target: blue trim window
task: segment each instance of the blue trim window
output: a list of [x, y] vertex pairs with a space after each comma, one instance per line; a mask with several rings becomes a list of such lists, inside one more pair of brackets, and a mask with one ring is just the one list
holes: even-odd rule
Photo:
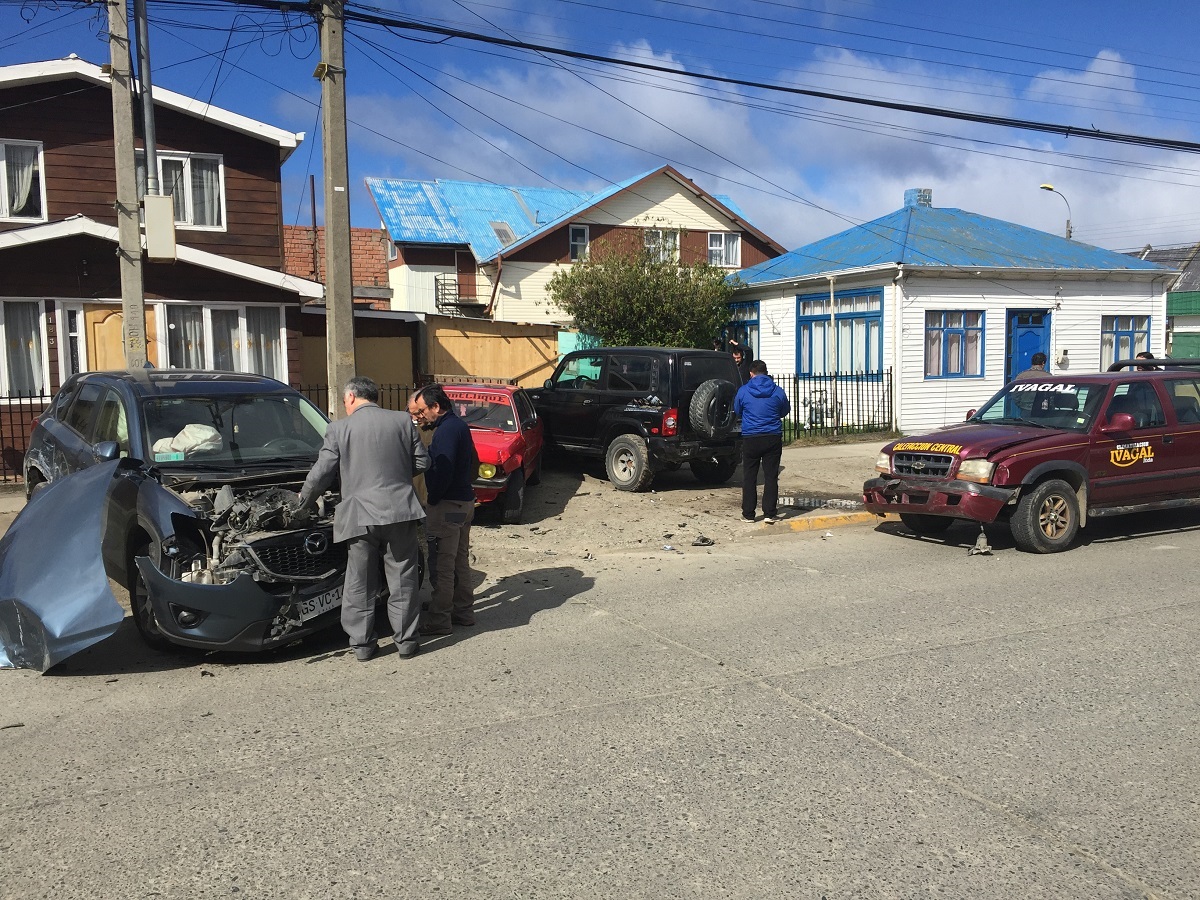
[[1150, 326], [1150, 318], [1145, 316], [1103, 316], [1101, 326], [1101, 371], [1105, 371], [1116, 360], [1131, 359], [1139, 352], [1149, 350]]
[[759, 340], [759, 301], [729, 303], [730, 319], [725, 328], [723, 334], [726, 341], [733, 339], [747, 348], [754, 357], [760, 353]]
[[797, 296], [797, 373], [805, 375], [840, 374], [862, 374], [879, 375], [882, 371], [882, 291], [837, 292], [832, 299], [826, 294]]
[[983, 357], [984, 315], [982, 311], [953, 311], [927, 310], [925, 316], [925, 378], [983, 377], [984, 372]]

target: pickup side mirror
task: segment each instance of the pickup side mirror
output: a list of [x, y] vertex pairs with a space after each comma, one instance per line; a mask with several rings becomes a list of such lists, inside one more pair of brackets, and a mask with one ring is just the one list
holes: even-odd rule
[[546, 379], [543, 384], [544, 389], [549, 390], [554, 390], [554, 381], [551, 379]]
[[120, 451], [118, 442], [114, 441], [102, 441], [93, 446], [93, 453], [94, 459], [98, 462], [109, 461], [118, 458]]
[[966, 413], [965, 420], [968, 421], [974, 417], [977, 411], [976, 409], [971, 409]]
[[1111, 415], [1107, 424], [1100, 429], [1101, 433], [1107, 434], [1112, 433], [1123, 433], [1131, 431], [1135, 428], [1135, 422], [1133, 416], [1128, 413], [1119, 412]]

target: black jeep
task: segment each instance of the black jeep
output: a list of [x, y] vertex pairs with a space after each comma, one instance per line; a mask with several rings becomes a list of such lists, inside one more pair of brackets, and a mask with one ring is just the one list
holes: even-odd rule
[[740, 445], [732, 408], [740, 378], [733, 358], [724, 352], [650, 347], [617, 347], [572, 352], [565, 357], [542, 389], [530, 392], [544, 425], [547, 445], [605, 459], [608, 476], [617, 490], [646, 491], [658, 470], [677, 469], [686, 461], [699, 481], [714, 484], [726, 483], [738, 465]]

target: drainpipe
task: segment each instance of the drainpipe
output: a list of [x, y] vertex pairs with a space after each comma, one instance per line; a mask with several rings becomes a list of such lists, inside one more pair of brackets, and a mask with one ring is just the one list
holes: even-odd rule
[[826, 401], [828, 405], [828, 412], [833, 414], [833, 429], [835, 434], [839, 432], [840, 421], [836, 412], [839, 408], [838, 393], [838, 377], [836, 319], [835, 288], [836, 275], [826, 275], [829, 282], [829, 295], [830, 303], [829, 322], [830, 326], [827, 341], [827, 372], [832, 365], [831, 377], [829, 382], [831, 390], [826, 391]]
[[497, 255], [497, 268], [490, 299], [484, 313], [486, 317], [491, 318], [493, 311], [494, 305], [496, 301], [501, 280], [501, 276], [503, 265], [503, 255]]
[[899, 264], [893, 282], [893, 311], [891, 324], [893, 333], [891, 354], [893, 379], [892, 388], [893, 392], [892, 401], [892, 430], [897, 432], [900, 419], [900, 412], [902, 392], [900, 386], [902, 375], [900, 360], [902, 356], [900, 343], [902, 331], [900, 321], [901, 316], [903, 283], [907, 276], [903, 264]]

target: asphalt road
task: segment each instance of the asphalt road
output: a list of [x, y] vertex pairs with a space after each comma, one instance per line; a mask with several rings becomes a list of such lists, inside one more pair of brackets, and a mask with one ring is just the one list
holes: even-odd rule
[[585, 560], [530, 554], [524, 573], [482, 585], [477, 629], [432, 643], [411, 662], [386, 654], [359, 665], [336, 634], [260, 658], [163, 656], [141, 648], [131, 627], [43, 676], [27, 671], [0, 671], [0, 898], [176, 898], [525, 897], [1072, 898], [1200, 898], [1200, 774], [1196, 751], [1200, 628], [1192, 570], [1200, 548], [1200, 513], [1091, 530], [1070, 554], [1022, 555], [994, 534], [992, 555], [967, 555], [976, 533], [956, 528], [942, 541], [916, 539], [894, 523], [803, 534], [756, 529], [701, 552], [616, 552]]

